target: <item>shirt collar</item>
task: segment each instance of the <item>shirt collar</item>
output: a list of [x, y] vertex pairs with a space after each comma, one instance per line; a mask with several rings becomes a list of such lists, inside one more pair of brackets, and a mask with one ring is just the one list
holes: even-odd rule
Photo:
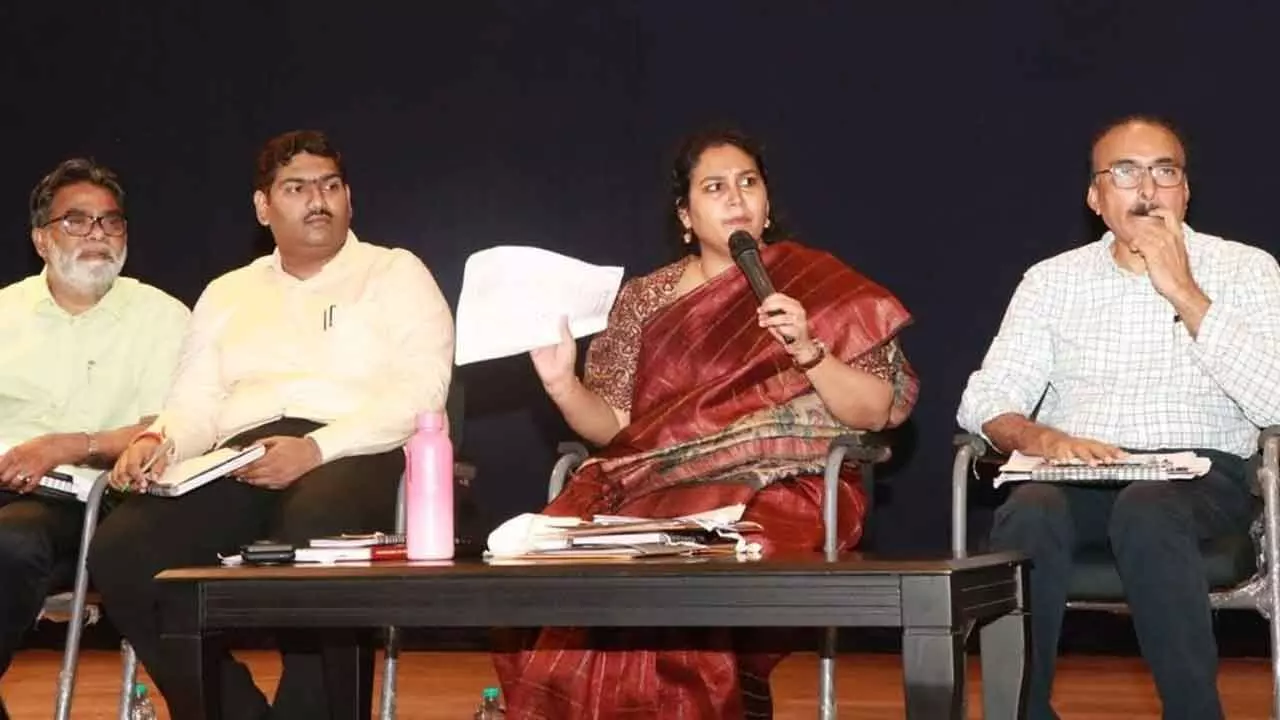
[[[48, 270], [46, 265], [37, 276], [29, 278], [25, 288], [32, 310], [39, 312], [54, 312], [71, 317], [55, 300], [48, 285]], [[97, 312], [106, 312], [117, 318], [121, 317], [127, 300], [126, 293], [120, 286], [128, 282], [127, 278], [117, 277], [107, 292], [95, 305], [80, 315], [85, 316]]]
[[278, 246], [268, 258], [266, 265], [274, 271], [280, 277], [288, 279], [300, 284], [314, 284], [323, 282], [327, 278], [339, 275], [352, 264], [361, 244], [354, 232], [349, 229], [343, 244], [336, 255], [327, 262], [316, 275], [303, 281], [283, 271]]

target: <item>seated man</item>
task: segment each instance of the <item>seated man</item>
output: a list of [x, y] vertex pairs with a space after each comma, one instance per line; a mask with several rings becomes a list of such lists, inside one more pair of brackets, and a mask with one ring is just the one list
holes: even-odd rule
[[[173, 371], [189, 313], [182, 303], [157, 289], [119, 275], [126, 258], [127, 232], [122, 185], [112, 171], [83, 158], [64, 161], [36, 185], [30, 200], [32, 239], [45, 271], [0, 290], [0, 454], [0, 628], [0, 675], [4, 672], [55, 583], [55, 568], [73, 563], [77, 556], [85, 505], [73, 500], [33, 494], [42, 475], [59, 465], [109, 466], [132, 438], [145, 427], [140, 419], [158, 412]], [[0, 700], [0, 718], [8, 717]]]
[[[1195, 231], [1182, 222], [1190, 195], [1183, 143], [1167, 124], [1148, 118], [1129, 118], [1109, 126], [1094, 143], [1087, 204], [1110, 229], [1100, 240], [1034, 265], [1024, 276], [980, 370], [971, 376], [958, 410], [959, 425], [984, 435], [1000, 451], [1099, 464], [1132, 451], [1192, 449], [1212, 460], [1212, 471], [1195, 480], [1110, 487], [1021, 484], [997, 511], [990, 539], [994, 549], [1025, 551], [1034, 560], [1030, 575], [1033, 642], [1030, 718], [1051, 718], [1050, 693], [1073, 553], [1081, 545], [1111, 544], [1143, 654], [1152, 670], [1167, 718], [1222, 718], [1216, 683], [1217, 656], [1200, 540], [1247, 530], [1254, 509], [1245, 475], [1245, 459], [1255, 453], [1259, 427], [1280, 422], [1280, 271], [1274, 258], [1262, 250]], [[1037, 422], [1028, 418], [1042, 400]]]
[[[297, 130], [269, 140], [258, 157], [254, 205], [258, 221], [271, 229], [277, 252], [214, 280], [198, 300], [173, 386], [157, 422], [134, 441], [115, 466], [116, 481], [136, 488], [148, 482], [140, 467], [156, 452], [163, 436], [173, 441], [174, 452], [151, 469], [203, 453], [219, 443], [265, 445], [266, 455], [237, 473], [173, 499], [144, 495], [125, 499], [96, 535], [89, 564], [111, 620], [132, 643], [160, 690], [167, 693], [175, 681], [161, 662], [154, 575], [167, 568], [218, 563], [218, 554], [236, 553], [243, 544], [266, 538], [301, 544], [314, 537], [385, 529], [393, 523], [398, 483], [404, 466], [403, 444], [412, 433], [417, 413], [444, 408], [452, 367], [453, 327], [449, 309], [430, 272], [412, 252], [362, 243], [350, 231], [351, 195], [339, 153], [323, 133]], [[272, 711], [244, 667], [225, 657], [223, 710], [229, 718], [329, 718], [315, 639], [280, 637], [285, 666]]]

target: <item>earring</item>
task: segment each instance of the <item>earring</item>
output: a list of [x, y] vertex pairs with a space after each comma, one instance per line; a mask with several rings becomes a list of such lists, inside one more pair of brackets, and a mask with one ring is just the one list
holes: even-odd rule
[[764, 228], [768, 229], [771, 225], [771, 219], [767, 217], [764, 223]]
[[692, 237], [691, 232], [686, 230], [683, 234], [683, 240], [684, 244], [688, 245], [692, 243]]

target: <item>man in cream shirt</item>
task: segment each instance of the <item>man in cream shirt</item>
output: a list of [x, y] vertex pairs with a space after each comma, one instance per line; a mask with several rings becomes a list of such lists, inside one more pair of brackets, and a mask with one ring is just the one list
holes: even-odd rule
[[[115, 466], [116, 482], [137, 488], [152, 479], [141, 468], [167, 437], [175, 449], [150, 470], [160, 472], [166, 463], [199, 455], [220, 443], [264, 445], [266, 455], [237, 473], [173, 499], [142, 495], [127, 499], [100, 528], [90, 555], [90, 568], [111, 620], [132, 643], [162, 693], [174, 682], [161, 662], [153, 575], [169, 567], [211, 564], [245, 544], [265, 537], [298, 544], [319, 536], [386, 529], [393, 521], [397, 485], [405, 463], [401, 447], [413, 430], [416, 413], [444, 408], [452, 368], [453, 330], [450, 310], [427, 268], [411, 252], [363, 243], [349, 230], [351, 195], [339, 153], [322, 133], [298, 130], [270, 140], [259, 155], [253, 201], [258, 221], [272, 230], [277, 252], [214, 280], [198, 300], [172, 389], [156, 424], [137, 438]], [[233, 718], [328, 718], [317, 639], [313, 634], [279, 638], [285, 667], [271, 708], [243, 666], [225, 658], [223, 712]]]
[[[182, 303], [153, 287], [118, 276], [126, 259], [127, 233], [123, 189], [113, 172], [86, 159], [66, 160], [38, 183], [31, 196], [32, 241], [45, 266], [41, 273], [0, 289], [0, 464], [0, 671], [1, 675], [55, 584], [70, 580], [59, 569], [70, 567], [78, 551], [84, 504], [35, 494], [40, 477], [58, 465], [110, 466], [134, 435], [146, 428], [142, 417], [157, 414], [173, 371], [189, 313]], [[0, 718], [8, 717], [0, 700]]]

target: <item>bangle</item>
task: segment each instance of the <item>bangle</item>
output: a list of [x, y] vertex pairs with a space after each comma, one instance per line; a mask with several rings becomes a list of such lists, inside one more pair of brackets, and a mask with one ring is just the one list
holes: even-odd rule
[[812, 359], [802, 363], [793, 358], [796, 368], [803, 372], [807, 372], [817, 366], [827, 356], [827, 349], [824, 343], [820, 340], [814, 339], [813, 344], [818, 350]]

